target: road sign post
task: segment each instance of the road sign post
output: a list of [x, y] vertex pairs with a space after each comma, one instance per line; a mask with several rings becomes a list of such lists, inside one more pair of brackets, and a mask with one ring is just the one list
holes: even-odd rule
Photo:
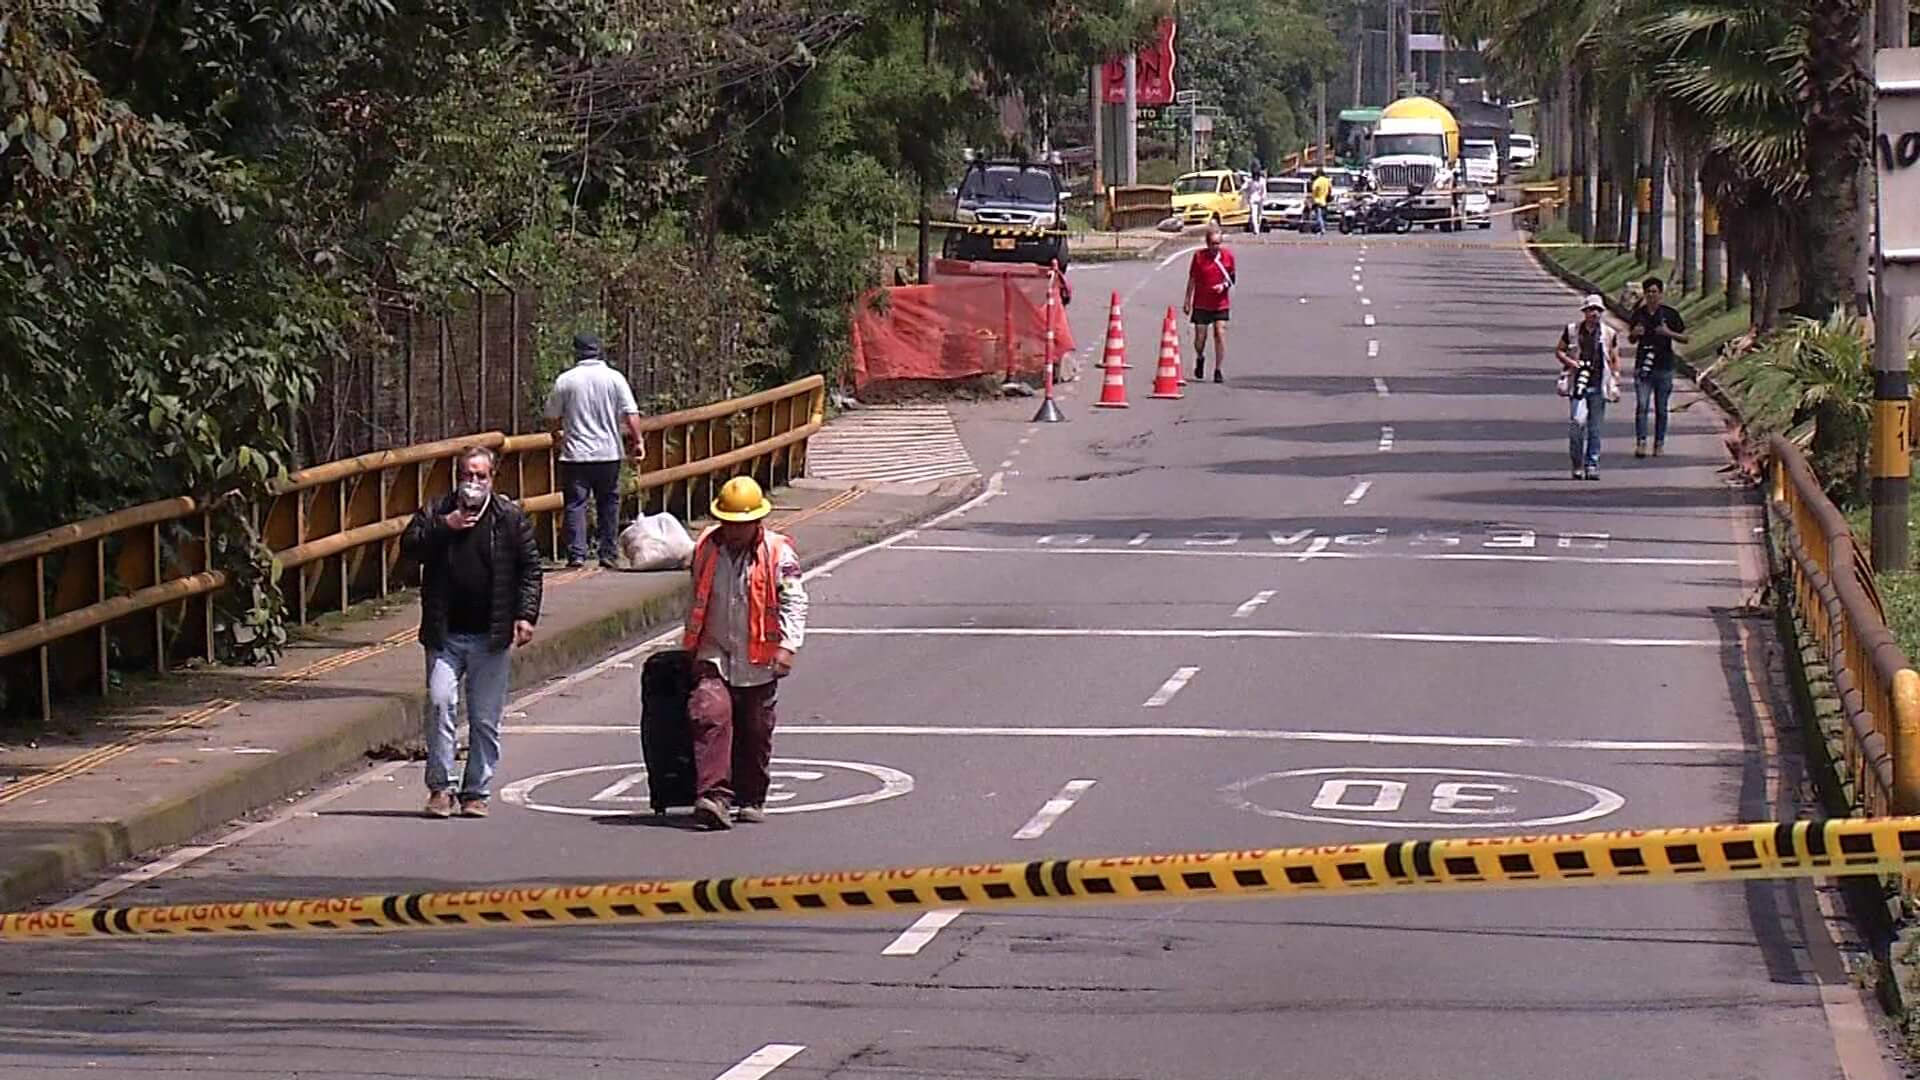
[[1906, 570], [1911, 552], [1908, 525], [1912, 449], [1909, 433], [1909, 414], [1912, 408], [1908, 364], [1910, 330], [1907, 298], [1920, 290], [1920, 153], [1920, 48], [1879, 49], [1876, 59], [1876, 131], [1874, 153], [1877, 177], [1878, 297], [1875, 314], [1874, 383], [1874, 415], [1872, 448], [1872, 562], [1877, 571]]

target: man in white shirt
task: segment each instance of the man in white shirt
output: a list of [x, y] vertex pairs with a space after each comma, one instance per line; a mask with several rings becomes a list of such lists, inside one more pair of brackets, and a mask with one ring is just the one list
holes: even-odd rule
[[644, 457], [644, 443], [637, 404], [627, 379], [604, 362], [601, 343], [597, 336], [583, 332], [574, 337], [576, 364], [558, 377], [544, 409], [559, 448], [560, 476], [564, 492], [568, 568], [582, 567], [587, 556], [587, 502], [593, 499], [598, 527], [598, 556], [602, 567], [615, 568], [620, 497], [621, 429], [623, 422], [636, 469]]
[[1263, 169], [1256, 167], [1243, 188], [1242, 197], [1249, 212], [1249, 231], [1256, 235], [1262, 233], [1262, 213], [1266, 190], [1266, 181]]

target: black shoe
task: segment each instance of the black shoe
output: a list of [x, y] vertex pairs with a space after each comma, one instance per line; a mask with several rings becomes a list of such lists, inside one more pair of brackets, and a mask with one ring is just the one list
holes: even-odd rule
[[1598, 468], [1590, 468], [1584, 471], [1583, 479], [1587, 481], [1597, 481], [1601, 479]]
[[1206, 363], [1204, 355], [1200, 355], [1196, 360], [1194, 371], [1194, 379], [1197, 381], [1204, 380], [1206, 376]]
[[571, 570], [577, 570], [584, 567], [584, 559], [569, 558], [566, 563], [566, 569]]
[[1215, 384], [1224, 384], [1224, 377], [1222, 372], [1217, 367], [1213, 374], [1212, 381]]

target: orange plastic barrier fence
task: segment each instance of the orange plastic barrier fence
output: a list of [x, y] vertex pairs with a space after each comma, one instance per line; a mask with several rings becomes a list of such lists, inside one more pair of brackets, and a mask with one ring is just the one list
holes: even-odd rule
[[1048, 310], [1052, 310], [1055, 358], [1075, 348], [1059, 296], [1046, 268], [1022, 264], [992, 264], [939, 260], [932, 284], [877, 289], [862, 298], [854, 318], [852, 371], [856, 390], [874, 383], [901, 380], [951, 381], [990, 375], [1012, 378], [1040, 375], [1046, 363]]

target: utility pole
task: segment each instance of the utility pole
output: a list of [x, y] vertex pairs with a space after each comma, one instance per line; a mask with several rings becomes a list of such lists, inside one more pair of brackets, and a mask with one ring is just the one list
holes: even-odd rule
[[1317, 144], [1318, 149], [1317, 158], [1322, 165], [1326, 164], [1326, 148], [1328, 144], [1327, 107], [1327, 89], [1325, 81], [1317, 83]]
[[[929, 218], [932, 187], [930, 172], [936, 166], [929, 164], [919, 175], [919, 217], [917, 225], [917, 283], [926, 284], [931, 278], [931, 231]], [[927, 0], [923, 16], [923, 64], [930, 79], [936, 55], [936, 36], [938, 11], [932, 0]]]
[[1124, 61], [1124, 110], [1122, 139], [1124, 148], [1125, 182], [1127, 186], [1138, 185], [1138, 151], [1137, 136], [1138, 132], [1137, 55], [1128, 51]]
[[1089, 93], [1093, 158], [1093, 190], [1096, 197], [1104, 195], [1107, 184], [1104, 154], [1104, 89], [1103, 66], [1097, 64], [1091, 68]]
[[[1888, 247], [1889, 202], [1885, 182], [1878, 183], [1876, 234], [1881, 255], [1877, 260], [1874, 314], [1874, 404], [1871, 500], [1871, 557], [1876, 572], [1907, 570], [1910, 557], [1908, 518], [1911, 476], [1911, 449], [1907, 430], [1911, 401], [1908, 365], [1909, 326], [1906, 299], [1899, 286], [1890, 281], [1889, 265], [1883, 254]], [[1907, 48], [1909, 36], [1909, 0], [1876, 0], [1875, 40], [1881, 50]], [[1876, 77], [1874, 154], [1877, 175], [1888, 171], [1879, 148], [1878, 116], [1881, 93]], [[1897, 268], [1903, 276], [1914, 273], [1911, 265]], [[1888, 65], [1876, 63], [1876, 76]]]

